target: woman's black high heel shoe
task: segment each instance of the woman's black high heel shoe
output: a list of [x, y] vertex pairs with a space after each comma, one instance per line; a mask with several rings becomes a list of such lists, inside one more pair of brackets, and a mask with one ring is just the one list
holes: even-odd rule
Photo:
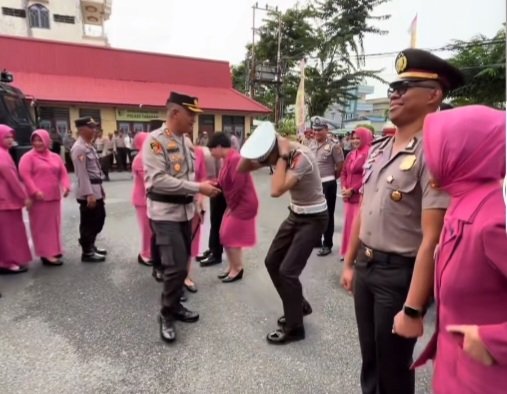
[[242, 268], [239, 273], [236, 276], [232, 277], [228, 275], [223, 279], [222, 280], [223, 283], [231, 283], [242, 279], [244, 271]]

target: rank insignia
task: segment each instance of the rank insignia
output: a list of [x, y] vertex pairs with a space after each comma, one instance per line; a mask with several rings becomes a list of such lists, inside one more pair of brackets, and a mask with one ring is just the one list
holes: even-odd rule
[[414, 155], [410, 155], [405, 157], [400, 165], [400, 168], [402, 171], [406, 171], [411, 169], [414, 165], [417, 160], [417, 157]]
[[415, 144], [417, 140], [414, 138], [412, 138], [409, 142], [406, 148], [407, 149], [413, 149]]
[[174, 164], [174, 168], [175, 172], [180, 172], [181, 170], [181, 165], [179, 163], [175, 163], [177, 164]]
[[162, 147], [158, 141], [153, 140], [153, 141], [150, 142], [150, 147], [153, 153], [157, 155], [161, 154], [162, 152]]
[[396, 202], [398, 202], [402, 200], [402, 193], [399, 191], [393, 191], [391, 194], [391, 199]]
[[324, 146], [325, 150], [330, 151], [331, 149], [331, 148], [330, 144], [328, 144]]
[[394, 178], [394, 177], [390, 175], [390, 176], [387, 177], [387, 183], [391, 184], [393, 182]]
[[172, 137], [173, 136], [172, 132], [168, 129], [166, 128], [164, 131], [165, 135], [169, 137]]

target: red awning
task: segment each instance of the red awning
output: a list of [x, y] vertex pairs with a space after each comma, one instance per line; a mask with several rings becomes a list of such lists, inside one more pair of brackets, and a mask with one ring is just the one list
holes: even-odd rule
[[21, 89], [25, 95], [33, 97], [37, 101], [65, 103], [77, 103], [101, 105], [143, 107], [164, 107], [170, 92], [174, 91], [193, 96], [198, 97], [200, 106], [205, 110], [212, 111], [235, 112], [258, 114], [271, 113], [270, 109], [260, 104], [231, 88], [220, 88], [177, 85], [172, 85], [161, 83], [88, 78], [84, 77], [55, 75], [15, 72], [13, 85]]

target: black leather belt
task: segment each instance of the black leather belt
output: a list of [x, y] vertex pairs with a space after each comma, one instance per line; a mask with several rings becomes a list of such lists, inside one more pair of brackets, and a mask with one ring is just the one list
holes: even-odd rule
[[388, 263], [399, 264], [414, 265], [415, 261], [415, 257], [410, 257], [392, 253], [388, 253], [380, 251], [370, 248], [361, 242], [361, 247], [365, 255], [369, 261], [375, 261], [381, 263]]
[[90, 183], [93, 185], [99, 185], [103, 183], [102, 179], [90, 179]]
[[193, 203], [194, 199], [193, 196], [170, 195], [161, 194], [153, 192], [149, 192], [148, 191], [147, 196], [150, 200], [158, 202], [176, 204], [181, 205], [185, 205]]

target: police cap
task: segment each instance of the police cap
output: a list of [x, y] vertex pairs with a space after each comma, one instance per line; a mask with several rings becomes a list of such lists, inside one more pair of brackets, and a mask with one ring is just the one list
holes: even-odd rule
[[75, 120], [75, 125], [77, 128], [82, 127], [95, 127], [99, 125], [92, 117], [83, 117]]
[[398, 77], [397, 81], [393, 82], [406, 81], [434, 80], [440, 82], [447, 91], [451, 91], [465, 84], [465, 78], [461, 71], [448, 62], [429, 52], [420, 49], [412, 48], [401, 51], [396, 58], [395, 67]]
[[276, 145], [277, 137], [276, 131], [274, 125], [270, 122], [266, 121], [259, 124], [250, 136], [244, 143], [240, 151], [240, 155], [244, 158], [261, 162], [266, 160]]
[[198, 98], [174, 92], [171, 92], [169, 97], [167, 101], [167, 104], [173, 103], [182, 106], [191, 112], [197, 113], [201, 113], [203, 112], [198, 103]]
[[315, 118], [315, 119], [313, 122], [313, 130], [319, 131], [320, 130], [327, 129], [328, 127], [327, 123], [319, 118]]

